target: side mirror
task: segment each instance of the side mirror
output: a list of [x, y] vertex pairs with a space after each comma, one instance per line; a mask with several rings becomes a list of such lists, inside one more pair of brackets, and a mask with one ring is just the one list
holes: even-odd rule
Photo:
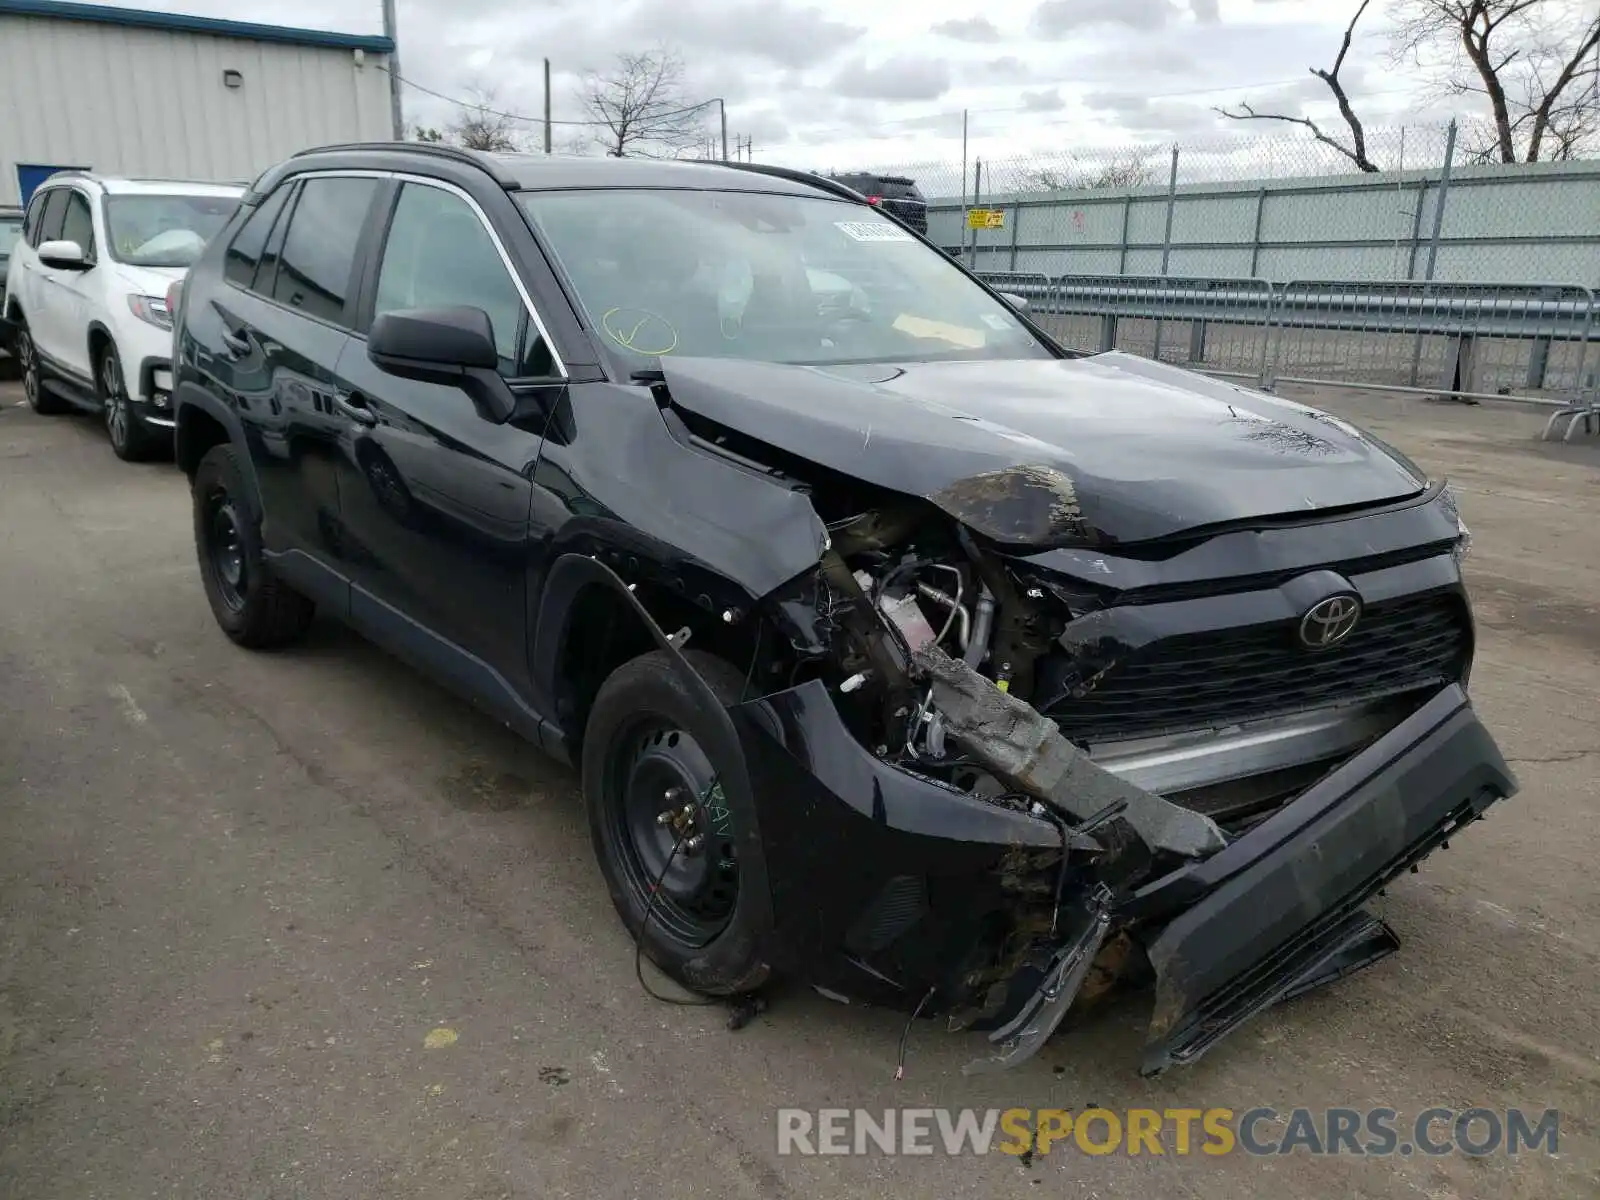
[[1003, 291], [997, 293], [1014, 308], [1020, 311], [1027, 312], [1029, 309], [1029, 303], [1026, 298], [1017, 294]]
[[499, 425], [510, 419], [516, 408], [516, 398], [499, 373], [499, 358], [490, 317], [481, 308], [461, 307], [404, 310], [384, 313], [374, 319], [368, 335], [367, 353], [370, 361], [388, 374], [421, 382], [458, 387], [467, 394], [482, 417]]
[[75, 241], [65, 240], [52, 240], [41, 243], [38, 249], [38, 257], [43, 265], [57, 269], [75, 271], [87, 270], [92, 264], [88, 260], [83, 247]]

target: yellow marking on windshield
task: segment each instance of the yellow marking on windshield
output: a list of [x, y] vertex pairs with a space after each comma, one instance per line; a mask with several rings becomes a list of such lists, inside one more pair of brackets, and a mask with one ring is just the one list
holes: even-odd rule
[[903, 313], [892, 323], [895, 328], [914, 337], [940, 339], [964, 348], [979, 349], [986, 345], [986, 334], [982, 331]]

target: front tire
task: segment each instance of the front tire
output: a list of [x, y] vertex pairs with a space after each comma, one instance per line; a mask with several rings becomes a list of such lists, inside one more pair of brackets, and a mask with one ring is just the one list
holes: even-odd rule
[[70, 407], [66, 401], [44, 389], [37, 349], [32, 341], [30, 331], [24, 326], [18, 330], [15, 341], [15, 350], [23, 383], [25, 396], [29, 406], [35, 413], [42, 415], [59, 415]]
[[235, 642], [250, 649], [273, 649], [297, 641], [308, 628], [315, 611], [315, 603], [272, 574], [262, 556], [259, 524], [250, 501], [250, 488], [232, 445], [221, 444], [208, 451], [197, 466], [192, 485], [194, 535], [204, 589], [218, 626]]
[[96, 376], [109, 440], [115, 454], [124, 461], [139, 462], [153, 458], [160, 448], [159, 441], [137, 416], [123, 374], [120, 357], [114, 345], [108, 343], [102, 349], [96, 367]]
[[[656, 651], [623, 663], [602, 685], [591, 709], [583, 741], [582, 780], [593, 845], [617, 911], [650, 960], [676, 980], [705, 995], [734, 995], [758, 989], [772, 971], [759, 952], [768, 931], [764, 907], [749, 885], [748, 845], [739, 840], [739, 810], [720, 793], [719, 768], [704, 748], [712, 743], [707, 723], [668, 652]], [[685, 655], [723, 704], [737, 703], [743, 691], [743, 674], [722, 660], [694, 650]]]

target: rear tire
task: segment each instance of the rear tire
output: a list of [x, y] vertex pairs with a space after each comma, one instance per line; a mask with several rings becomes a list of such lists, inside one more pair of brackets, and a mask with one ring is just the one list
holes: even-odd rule
[[203, 585], [216, 622], [234, 642], [251, 649], [272, 649], [293, 643], [304, 634], [314, 615], [315, 603], [272, 574], [262, 556], [259, 523], [252, 508], [248, 482], [232, 446], [225, 443], [211, 448], [200, 461], [192, 481], [195, 543]]
[[37, 351], [28, 328], [24, 325], [17, 332], [14, 344], [26, 400], [33, 411], [41, 415], [59, 415], [71, 407], [68, 402], [45, 389]]
[[[765, 908], [751, 888], [747, 845], [739, 839], [738, 808], [720, 800], [720, 766], [701, 748], [713, 744], [706, 721], [667, 651], [656, 651], [630, 660], [615, 670], [600, 688], [589, 715], [582, 749], [582, 781], [594, 849], [617, 911], [647, 957], [670, 976], [704, 995], [733, 995], [757, 990], [773, 973], [759, 952], [768, 932]], [[722, 703], [737, 703], [744, 689], [744, 675], [725, 661], [690, 650], [685, 655]], [[681, 828], [670, 819], [687, 805], [696, 813]], [[701, 839], [693, 851], [686, 849], [690, 835]], [[658, 879], [662, 885], [651, 902], [651, 889]]]

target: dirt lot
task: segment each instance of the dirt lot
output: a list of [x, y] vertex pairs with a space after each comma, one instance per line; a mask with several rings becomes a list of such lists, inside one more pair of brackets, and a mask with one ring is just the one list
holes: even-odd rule
[[[1196, 1066], [1147, 1083], [1135, 1076], [1145, 1008], [1134, 1002], [1062, 1034], [1020, 1071], [974, 1081], [959, 1073], [975, 1044], [922, 1022], [912, 1034], [905, 1081], [892, 1081], [901, 1019], [788, 989], [745, 1031], [728, 1033], [720, 1009], [668, 1008], [640, 993], [630, 951], [591, 859], [572, 775], [356, 638], [328, 625], [299, 651], [259, 657], [234, 649], [214, 627], [195, 576], [185, 482], [170, 465], [121, 465], [90, 419], [34, 417], [0, 384], [0, 1195], [30, 1200], [153, 1197], [900, 1197], [1078, 1196], [1559, 1197], [1600, 1195], [1600, 798], [1595, 715], [1600, 681], [1600, 449], [1539, 444], [1536, 413], [1328, 393], [1323, 400], [1456, 479], [1476, 542], [1471, 568], [1482, 636], [1473, 694], [1523, 781], [1523, 794], [1390, 890], [1383, 910], [1407, 945], [1382, 966], [1259, 1018]], [[1040, 1158], [793, 1158], [776, 1154], [776, 1106], [1095, 1106], [1113, 1107], [1388, 1106], [1412, 1115], [1431, 1106], [1561, 1108], [1561, 1154], [1481, 1158], [1090, 1158], [1071, 1150]], [[456, 1041], [429, 1049], [429, 1033], [444, 1027]]]

